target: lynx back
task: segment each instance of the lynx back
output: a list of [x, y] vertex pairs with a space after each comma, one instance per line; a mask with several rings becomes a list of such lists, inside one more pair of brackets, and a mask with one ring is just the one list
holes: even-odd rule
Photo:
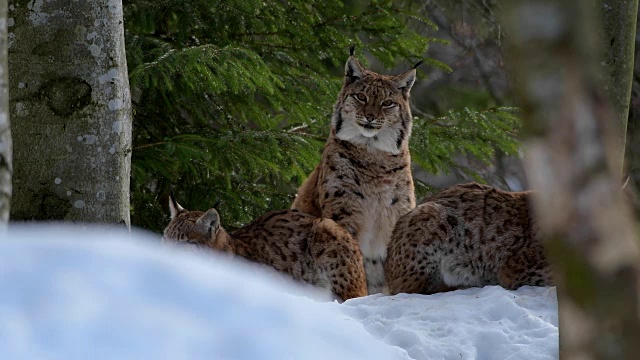
[[530, 192], [507, 192], [483, 185], [472, 183], [452, 187], [429, 197], [420, 205], [402, 217], [398, 222], [388, 249], [388, 255], [385, 265], [387, 285], [391, 294], [403, 292], [429, 294], [437, 292], [476, 286], [500, 285], [508, 289], [515, 289], [524, 285], [546, 286], [552, 284], [550, 269], [529, 208]]
[[357, 244], [350, 234], [330, 219], [320, 219], [296, 210], [281, 210], [268, 213], [249, 224], [229, 234], [221, 226], [219, 214], [214, 208], [205, 212], [184, 210], [172, 196], [170, 200], [171, 221], [165, 229], [163, 239], [164, 243], [181, 244], [188, 244], [201, 248], [216, 250], [269, 266], [298, 280], [326, 289], [332, 292], [341, 300], [367, 295], [362, 256]]

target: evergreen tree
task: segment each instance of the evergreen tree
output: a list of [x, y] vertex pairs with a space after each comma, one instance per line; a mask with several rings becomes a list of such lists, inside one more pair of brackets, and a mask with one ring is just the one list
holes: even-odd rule
[[[128, 61], [134, 106], [134, 130], [132, 172], [132, 220], [134, 224], [157, 231], [166, 225], [165, 198], [174, 186], [179, 200], [190, 208], [205, 209], [221, 199], [221, 216], [229, 227], [239, 226], [269, 210], [289, 207], [297, 187], [319, 161], [321, 149], [329, 130], [330, 114], [341, 83], [349, 45], [355, 45], [366, 64], [366, 55], [388, 68], [400, 64], [410, 65], [422, 59], [429, 65], [447, 68], [445, 64], [423, 57], [429, 44], [437, 40], [420, 33], [420, 29], [435, 27], [429, 20], [417, 16], [411, 2], [313, 0], [309, 1], [197, 0], [132, 0], [124, 2]], [[508, 153], [516, 153], [517, 118], [507, 109], [491, 109], [483, 112], [462, 111], [437, 120], [416, 118], [412, 146], [414, 161], [432, 171], [439, 171], [452, 164], [452, 157], [462, 152], [485, 160], [491, 158], [495, 146]]]

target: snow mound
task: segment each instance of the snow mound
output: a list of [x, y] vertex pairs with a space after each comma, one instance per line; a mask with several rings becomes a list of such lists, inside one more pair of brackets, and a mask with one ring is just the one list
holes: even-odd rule
[[[302, 296], [299, 288], [222, 257], [188, 254], [160, 248], [157, 238], [139, 234], [133, 236], [111, 229], [89, 227], [84, 231], [56, 226], [19, 227], [11, 226], [6, 241], [0, 241], [0, 359], [252, 359], [408, 359], [406, 352], [375, 339], [356, 321], [347, 318], [334, 308], [337, 304], [319, 303]], [[353, 302], [348, 308], [356, 312], [366, 309]]]
[[413, 359], [542, 360], [558, 358], [558, 320], [555, 288], [523, 287], [516, 291], [508, 291], [500, 287], [476, 288], [426, 296], [402, 294], [394, 296], [375, 295], [347, 301], [343, 304], [313, 301], [326, 298], [312, 289], [294, 284], [261, 267], [210, 254], [183, 252], [159, 247], [159, 238], [139, 233], [132, 235], [114, 229], [90, 227], [83, 231], [57, 226], [17, 227], [11, 226], [7, 241], [0, 241], [0, 359], [267, 359]]
[[372, 335], [390, 345], [394, 345], [406, 350], [411, 358], [437, 360], [485, 359], [496, 360], [506, 359], [542, 360], [559, 359], [557, 300], [555, 288], [523, 287], [515, 291], [508, 291], [496, 285], [431, 295], [400, 294], [395, 296], [378, 295], [350, 300], [338, 307], [347, 315], [360, 322]]

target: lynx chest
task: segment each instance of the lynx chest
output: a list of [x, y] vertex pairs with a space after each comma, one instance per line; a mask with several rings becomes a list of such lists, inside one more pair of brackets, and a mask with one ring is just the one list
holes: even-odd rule
[[390, 238], [395, 224], [399, 217], [415, 207], [414, 189], [410, 171], [410, 161], [402, 155], [394, 156], [382, 156], [378, 154], [365, 154], [355, 151], [337, 151], [330, 156], [325, 157], [325, 170], [322, 175], [319, 191], [322, 215], [333, 219], [348, 230], [357, 239], [365, 258], [378, 258], [383, 259], [386, 252], [386, 245]]

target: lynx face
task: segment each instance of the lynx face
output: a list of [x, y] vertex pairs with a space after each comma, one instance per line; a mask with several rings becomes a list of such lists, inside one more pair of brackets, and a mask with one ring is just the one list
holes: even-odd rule
[[363, 68], [352, 55], [348, 60], [345, 69], [345, 81], [336, 106], [332, 125], [336, 135], [339, 139], [358, 144], [363, 144], [373, 148], [394, 154], [398, 154], [404, 142], [409, 139], [411, 128], [411, 114], [409, 104], [409, 92], [415, 80], [416, 69], [412, 69], [398, 76], [381, 75]]
[[206, 212], [198, 211], [188, 211], [181, 207], [171, 195], [170, 202], [171, 222], [164, 230], [162, 242], [165, 244], [190, 245], [194, 245], [200, 247], [212, 247], [221, 229], [219, 215], [215, 209], [210, 209]]

